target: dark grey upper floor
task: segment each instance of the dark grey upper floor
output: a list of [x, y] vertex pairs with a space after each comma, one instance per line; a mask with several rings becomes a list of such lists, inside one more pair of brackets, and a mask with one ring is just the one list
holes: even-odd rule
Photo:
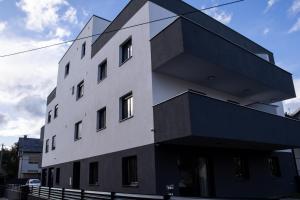
[[175, 144], [198, 145], [221, 147], [226, 147], [252, 149], [267, 149], [271, 150], [280, 149], [284, 149], [300, 146], [300, 121], [295, 120], [267, 113], [231, 103], [214, 99], [192, 91], [190, 91], [173, 98], [154, 107], [154, 119], [155, 143], [170, 143]]
[[291, 74], [278, 67], [271, 62], [267, 61], [245, 48], [229, 40], [225, 37], [206, 28], [200, 24], [184, 18], [180, 17], [151, 40], [151, 45], [152, 67], [153, 71], [196, 83], [227, 93], [245, 100], [251, 100], [253, 102], [271, 103], [295, 97], [295, 91]]

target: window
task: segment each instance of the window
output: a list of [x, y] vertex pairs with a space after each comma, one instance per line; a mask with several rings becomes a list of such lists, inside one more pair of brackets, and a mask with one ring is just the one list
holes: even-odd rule
[[94, 163], [90, 163], [89, 168], [89, 184], [92, 185], [98, 185], [98, 162], [92, 162]]
[[81, 58], [83, 58], [85, 56], [86, 52], [86, 43], [85, 41], [82, 45], [81, 52]]
[[75, 126], [75, 137], [74, 135], [75, 140], [77, 140], [81, 139], [82, 129], [82, 121], [80, 121], [76, 123]]
[[84, 81], [80, 82], [77, 86], [77, 100], [83, 97], [84, 93]]
[[238, 178], [247, 179], [249, 178], [249, 174], [248, 163], [246, 159], [242, 157], [235, 157], [234, 160], [234, 166], [235, 176]]
[[50, 149], [55, 150], [56, 148], [56, 135], [52, 137], [52, 146], [51, 144], [52, 148]]
[[58, 186], [60, 183], [60, 168], [56, 168], [56, 175], [55, 182]]
[[45, 152], [48, 153], [49, 151], [49, 139], [47, 139], [46, 142], [45, 148]]
[[70, 63], [68, 63], [65, 67], [65, 76], [66, 78], [69, 74], [70, 68]]
[[75, 87], [73, 85], [72, 90], [72, 95], [74, 95], [75, 91]]
[[131, 156], [133, 157], [129, 157], [123, 158], [122, 163], [123, 181], [123, 185], [128, 186], [138, 186], [138, 182], [137, 165], [137, 157], [135, 156]]
[[107, 60], [105, 60], [105, 61], [101, 63], [98, 67], [98, 83], [103, 80], [107, 77]]
[[47, 118], [48, 123], [51, 123], [51, 117], [52, 113], [51, 109], [48, 113], [48, 120]]
[[281, 175], [280, 165], [278, 157], [270, 157], [272, 158], [268, 158], [268, 165], [271, 172], [272, 176], [278, 177], [282, 176]]
[[133, 116], [133, 97], [132, 92], [131, 92], [126, 95], [120, 98], [120, 111], [121, 109], [120, 115], [120, 119], [121, 121], [129, 118]]
[[121, 53], [120, 58], [121, 64], [122, 64], [132, 57], [132, 40], [130, 37], [128, 40], [123, 43], [120, 47], [120, 55]]
[[41, 159], [40, 156], [36, 155], [31, 155], [30, 154], [28, 163], [31, 164], [39, 164]]
[[54, 118], [57, 118], [58, 116], [58, 105], [56, 105], [54, 111]]
[[97, 130], [101, 130], [106, 128], [106, 107], [103, 108], [98, 111], [97, 112]]

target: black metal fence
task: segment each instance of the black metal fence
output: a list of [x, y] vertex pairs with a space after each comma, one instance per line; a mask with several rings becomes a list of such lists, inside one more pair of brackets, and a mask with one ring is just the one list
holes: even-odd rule
[[84, 190], [80, 190], [68, 189], [60, 188], [38, 187], [34, 187], [30, 188], [30, 195], [34, 197], [43, 198], [41, 199], [62, 200], [84, 200], [117, 199], [133, 199], [140, 200], [138, 199], [149, 200], [167, 200], [171, 199], [171, 195], [160, 196], [154, 195], [148, 195], [128, 194], [120, 193], [108, 192], [88, 191]]

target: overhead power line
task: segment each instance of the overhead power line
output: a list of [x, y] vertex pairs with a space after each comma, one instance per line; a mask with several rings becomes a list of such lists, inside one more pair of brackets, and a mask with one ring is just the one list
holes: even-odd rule
[[107, 31], [105, 31], [101, 33], [95, 34], [88, 36], [78, 38], [57, 43], [52, 44], [43, 46], [37, 48], [27, 49], [29, 50], [20, 51], [8, 54], [0, 55], [0, 58], [8, 57], [21, 54], [28, 53], [34, 51], [40, 50], [48, 48], [65, 44], [77, 41], [82, 40], [96, 36], [99, 36], [105, 34], [116, 32], [122, 30], [133, 28], [135, 27], [153, 23], [178, 17], [180, 17], [195, 13], [202, 11], [204, 11], [220, 7], [222, 7], [238, 3], [245, 1], [246, 0], [237, 0], [233, 1], [208, 7], [198, 10], [184, 13], [167, 17], [154, 20], [129, 26], [118, 29]]

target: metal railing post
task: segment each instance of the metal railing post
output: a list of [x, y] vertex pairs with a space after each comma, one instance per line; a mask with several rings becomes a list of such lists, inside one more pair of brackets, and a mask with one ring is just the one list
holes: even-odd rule
[[84, 189], [81, 189], [81, 200], [84, 200], [84, 193], [85, 193]]
[[111, 192], [111, 200], [115, 199], [115, 192]]
[[38, 196], [40, 197], [41, 186], [39, 186], [38, 189]]
[[62, 200], [64, 200], [65, 192], [65, 188], [62, 188], [62, 198], [61, 196]]

